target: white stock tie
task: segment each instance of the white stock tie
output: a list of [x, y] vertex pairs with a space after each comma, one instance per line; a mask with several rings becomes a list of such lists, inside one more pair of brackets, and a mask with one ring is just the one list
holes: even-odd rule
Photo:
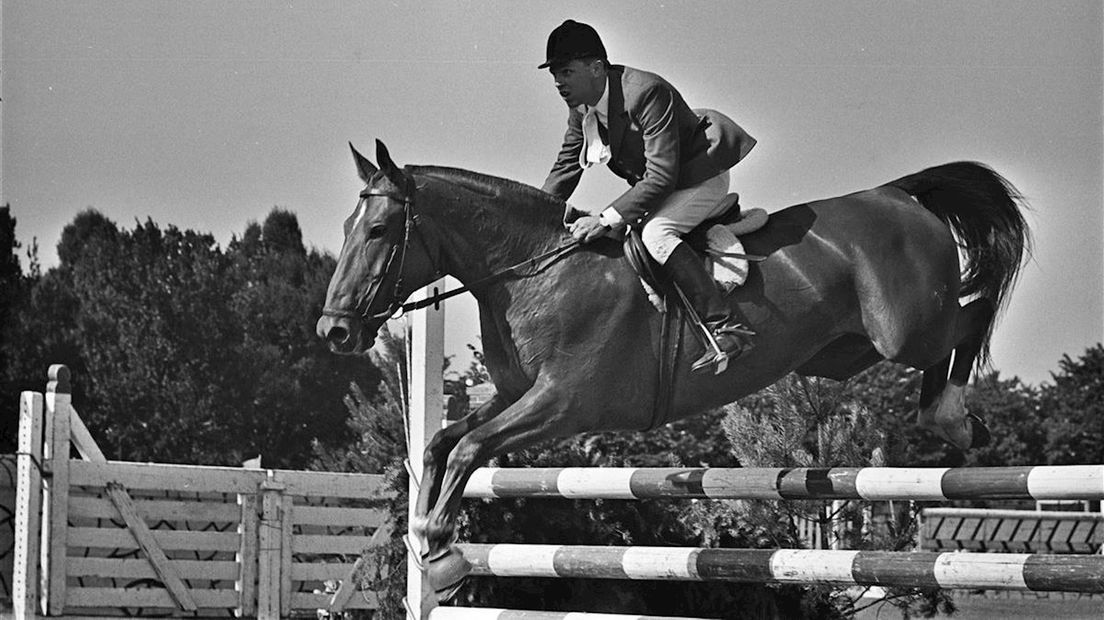
[[585, 113], [582, 124], [584, 139], [584, 145], [580, 155], [580, 165], [585, 169], [595, 164], [604, 164], [608, 162], [611, 156], [609, 147], [602, 141], [599, 130], [596, 110], [592, 108]]

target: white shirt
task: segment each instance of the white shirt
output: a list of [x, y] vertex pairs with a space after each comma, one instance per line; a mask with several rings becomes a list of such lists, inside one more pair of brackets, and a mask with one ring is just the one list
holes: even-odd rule
[[579, 165], [585, 169], [596, 164], [605, 164], [611, 159], [609, 146], [601, 138], [599, 123], [608, 128], [608, 89], [604, 89], [599, 101], [594, 106], [580, 105], [577, 109], [582, 115], [583, 147], [579, 155]]
[[[593, 107], [582, 104], [576, 109], [583, 114], [583, 124], [584, 144], [580, 156], [580, 164], [584, 169], [596, 164], [604, 164], [608, 162], [611, 156], [609, 146], [603, 143], [596, 123], [600, 123], [608, 130], [609, 89], [605, 88], [598, 102]], [[599, 221], [604, 225], [612, 228], [622, 223], [623, 219], [615, 209], [609, 207], [600, 214]]]

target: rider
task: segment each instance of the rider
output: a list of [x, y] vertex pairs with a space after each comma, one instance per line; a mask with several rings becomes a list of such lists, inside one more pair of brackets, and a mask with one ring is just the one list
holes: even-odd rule
[[[641, 238], [651, 256], [663, 265], [715, 337], [724, 355], [737, 355], [743, 347], [730, 309], [703, 262], [680, 237], [708, 218], [720, 215], [721, 202], [729, 190], [729, 170], [755, 145], [755, 140], [724, 115], [711, 110], [691, 110], [677, 90], [660, 76], [626, 66], [610, 64], [599, 36], [591, 26], [569, 19], [553, 30], [547, 41], [546, 61], [537, 68], [549, 68], [559, 93], [570, 109], [563, 146], [542, 188], [546, 192], [566, 201], [576, 189], [583, 170], [595, 164], [607, 164], [611, 171], [628, 181], [631, 187], [599, 214], [583, 216], [571, 224], [571, 234], [586, 243], [624, 226], [642, 223]], [[724, 358], [708, 351], [692, 365], [694, 370], [704, 370]]]

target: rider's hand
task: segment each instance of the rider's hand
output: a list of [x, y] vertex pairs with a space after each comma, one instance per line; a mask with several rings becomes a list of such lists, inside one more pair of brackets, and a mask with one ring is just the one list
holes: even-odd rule
[[584, 243], [588, 243], [596, 239], [605, 235], [610, 229], [608, 226], [601, 224], [598, 216], [588, 215], [578, 219], [571, 224], [570, 231], [575, 239]]

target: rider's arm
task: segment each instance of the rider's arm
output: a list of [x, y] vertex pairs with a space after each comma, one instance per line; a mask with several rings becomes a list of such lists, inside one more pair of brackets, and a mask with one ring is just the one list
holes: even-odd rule
[[553, 195], [562, 200], [566, 201], [576, 189], [583, 171], [579, 161], [583, 143], [582, 121], [583, 115], [577, 109], [571, 108], [569, 114], [567, 128], [564, 138], [563, 145], [551, 170], [542, 187], [542, 191]]
[[[661, 200], [674, 190], [678, 181], [680, 149], [679, 128], [676, 113], [676, 95], [670, 87], [662, 83], [653, 83], [631, 102], [626, 93], [626, 109], [642, 130], [645, 164], [643, 178], [609, 205], [623, 221], [631, 223], [640, 219]], [[612, 214], [604, 214], [603, 220], [611, 222], [615, 219]]]

